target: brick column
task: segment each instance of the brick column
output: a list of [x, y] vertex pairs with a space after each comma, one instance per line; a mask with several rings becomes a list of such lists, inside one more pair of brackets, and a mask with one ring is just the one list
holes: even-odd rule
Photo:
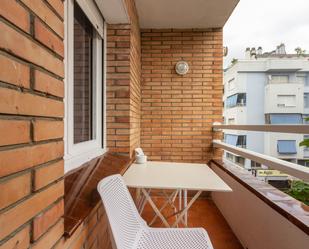
[[64, 74], [64, 66], [63, 62], [64, 50], [63, 40], [64, 34], [63, 18], [64, 14], [63, 2], [59, 0], [38, 1], [26, 0], [2, 0], [0, 7], [1, 20], [0, 26], [0, 132], [0, 248], [51, 248], [63, 234], [63, 201], [64, 187], [62, 179], [63, 175], [63, 146], [64, 86], [63, 82]]

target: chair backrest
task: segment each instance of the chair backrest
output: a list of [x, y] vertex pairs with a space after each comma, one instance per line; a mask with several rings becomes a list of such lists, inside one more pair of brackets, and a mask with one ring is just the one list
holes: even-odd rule
[[139, 234], [142, 230], [145, 225], [137, 210], [132, 198], [121, 176], [122, 175], [114, 175], [107, 177], [100, 181], [97, 189], [101, 196], [103, 202], [113, 235], [114, 241], [118, 249], [129, 249], [133, 248], [135, 243], [138, 238]]

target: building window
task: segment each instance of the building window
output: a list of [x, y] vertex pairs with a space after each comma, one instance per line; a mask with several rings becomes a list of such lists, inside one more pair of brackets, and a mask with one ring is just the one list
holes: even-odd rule
[[228, 123], [229, 125], [233, 125], [237, 122], [235, 122], [235, 118], [228, 118]]
[[309, 93], [304, 93], [304, 108], [309, 108]]
[[246, 146], [246, 135], [242, 135], [238, 136], [237, 142], [237, 146], [240, 147], [245, 148]]
[[252, 169], [261, 168], [261, 164], [257, 162], [251, 160], [251, 167]]
[[287, 75], [271, 75], [270, 79], [270, 83], [288, 83], [289, 81], [289, 76]]
[[295, 107], [296, 105], [296, 95], [277, 95], [277, 106], [280, 107]]
[[240, 165], [243, 166], [245, 165], [245, 158], [239, 156], [235, 156], [235, 162]]
[[234, 155], [228, 152], [226, 152], [226, 158], [230, 160], [231, 161], [233, 161], [234, 157]]
[[306, 75], [298, 75], [296, 76], [297, 78], [297, 82], [303, 84], [305, 86], [309, 86], [309, 81], [307, 79]]
[[269, 114], [271, 115], [266, 115], [266, 123], [269, 124], [302, 124], [302, 118], [301, 114]]
[[74, 128], [74, 144], [89, 141], [95, 138], [95, 128], [93, 120], [96, 109], [94, 108], [95, 92], [94, 90], [95, 86], [95, 81], [93, 76], [94, 72], [93, 53], [95, 52], [93, 44], [94, 40], [94, 30], [90, 22], [79, 6], [75, 3], [74, 8], [74, 79], [73, 77], [74, 91], [73, 97], [74, 105], [74, 122], [73, 120]]
[[297, 164], [298, 163], [300, 165], [304, 166], [309, 167], [309, 161], [307, 160], [298, 160]]
[[104, 108], [105, 110], [104, 98], [105, 84], [103, 74], [103, 58], [104, 36], [103, 29], [104, 25], [103, 20], [96, 6], [90, 2], [68, 0], [66, 2], [67, 6], [66, 19], [66, 58], [65, 62], [66, 70], [65, 114], [65, 170], [67, 171], [79, 166], [95, 157], [102, 155], [105, 150], [105, 138], [104, 131], [105, 127]]
[[294, 140], [278, 140], [277, 146], [277, 150], [279, 154], [295, 154], [297, 153], [296, 146], [296, 141]]
[[226, 102], [225, 104], [226, 108], [231, 108], [237, 106], [245, 106], [246, 104], [246, 93], [240, 93], [232, 95], [228, 97], [227, 96]]

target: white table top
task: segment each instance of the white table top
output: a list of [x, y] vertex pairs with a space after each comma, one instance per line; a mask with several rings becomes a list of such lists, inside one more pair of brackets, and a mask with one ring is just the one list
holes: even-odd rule
[[205, 164], [181, 163], [148, 161], [146, 164], [132, 164], [123, 176], [125, 183], [130, 187], [141, 188], [164, 189], [181, 189], [192, 190], [215, 191], [219, 191], [228, 192], [233, 190], [220, 178]]

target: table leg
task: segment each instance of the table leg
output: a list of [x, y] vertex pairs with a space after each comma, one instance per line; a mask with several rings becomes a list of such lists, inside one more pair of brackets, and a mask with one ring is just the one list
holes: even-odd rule
[[[165, 203], [160, 207], [159, 211], [161, 212], [168, 204], [172, 206], [174, 209], [175, 210], [176, 208], [174, 204], [175, 198], [177, 196], [178, 192], [178, 190], [172, 192], [172, 193], [169, 197], [163, 189], [163, 193], [166, 199]], [[155, 215], [149, 224], [151, 226], [155, 221], [158, 216], [156, 213]]]
[[166, 227], [170, 227], [169, 223], [167, 221], [160, 211], [152, 200], [148, 192], [143, 188], [141, 189], [143, 194], [145, 195], [146, 199], [149, 203], [155, 212], [162, 221], [163, 223]]
[[[143, 211], [147, 201], [145, 196], [146, 195], [142, 194], [141, 193], [140, 198], [138, 202], [137, 209], [140, 214], [144, 212]], [[148, 188], [147, 192], [150, 196], [151, 189], [149, 189]], [[138, 190], [141, 191], [141, 189]]]
[[[184, 190], [184, 208], [188, 207], [187, 206], [187, 190]], [[187, 228], [188, 214], [188, 210], [187, 210], [184, 217], [184, 223]]]
[[172, 226], [172, 227], [176, 227], [181, 220], [192, 205], [200, 195], [202, 192], [203, 191], [198, 191], [196, 194], [190, 201], [187, 205], [180, 213], [176, 220]]
[[[183, 192], [180, 188], [179, 193], [179, 207], [178, 211], [182, 210], [182, 192]], [[176, 220], [178, 218], [178, 214], [176, 216]], [[177, 210], [174, 211], [178, 213]], [[178, 223], [177, 226], [178, 228]]]

